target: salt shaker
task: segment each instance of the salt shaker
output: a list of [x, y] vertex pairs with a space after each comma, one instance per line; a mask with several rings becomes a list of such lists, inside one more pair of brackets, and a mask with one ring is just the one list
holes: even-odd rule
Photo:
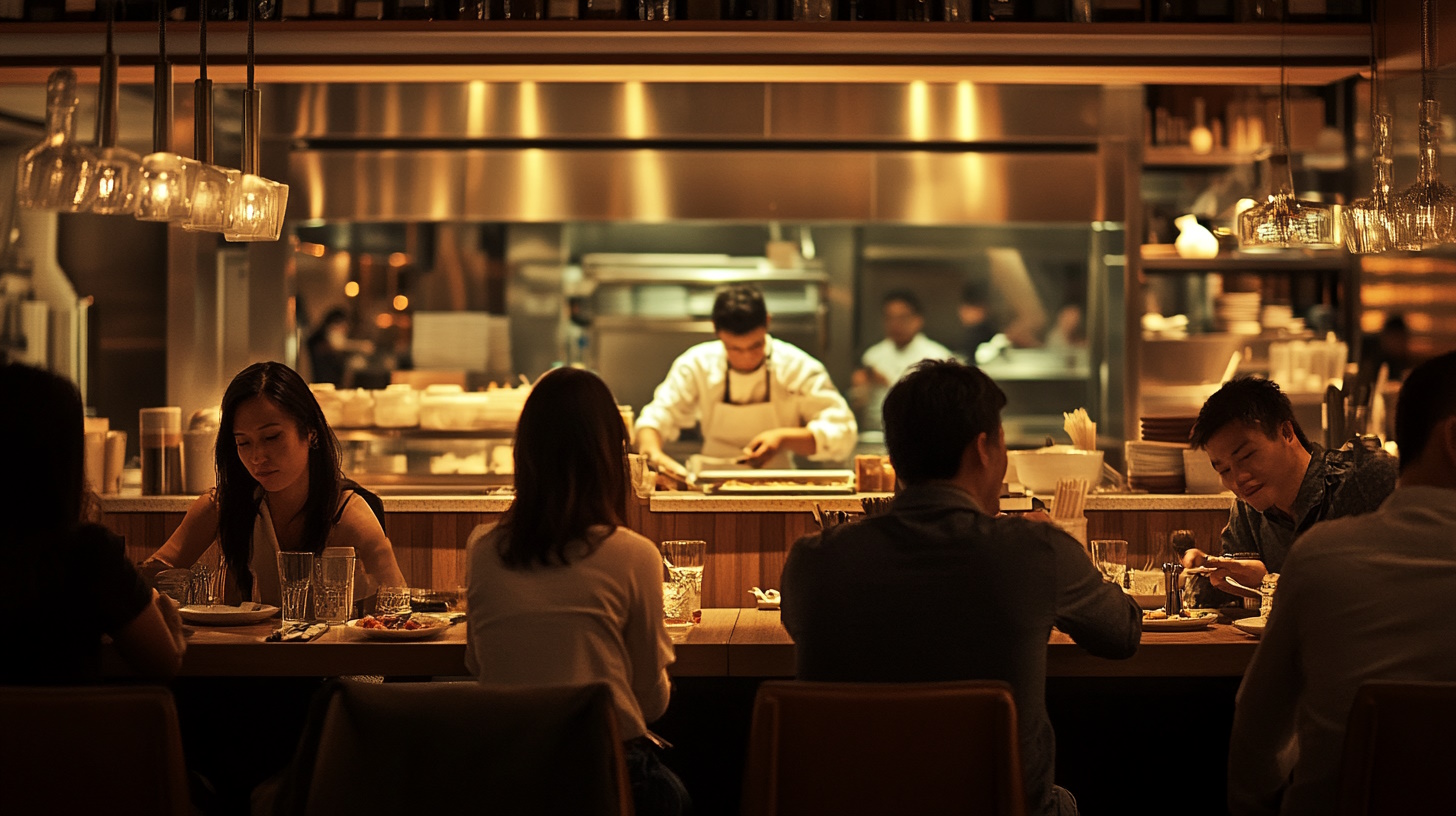
[[1180, 562], [1167, 562], [1162, 565], [1165, 581], [1165, 611], [1170, 617], [1180, 615], [1182, 611], [1182, 599], [1179, 586], [1179, 577], [1184, 568]]

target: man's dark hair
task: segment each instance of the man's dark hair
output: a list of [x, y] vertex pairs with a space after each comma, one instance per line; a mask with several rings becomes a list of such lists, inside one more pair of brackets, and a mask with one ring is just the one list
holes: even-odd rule
[[952, 360], [939, 361], [927, 360], [917, 364], [893, 386], [883, 402], [883, 424], [887, 448], [898, 478], [909, 484], [954, 477], [959, 470], [962, 454], [983, 433], [995, 435], [1001, 426], [1000, 412], [1006, 404], [1005, 394], [990, 377], [978, 368]]
[[712, 314], [712, 320], [715, 331], [722, 331], [737, 335], [745, 334], [768, 325], [768, 314], [764, 298], [760, 290], [750, 285], [734, 285], [719, 291], [715, 299]]
[[917, 315], [923, 314], [921, 304], [913, 292], [903, 289], [897, 289], [886, 293], [882, 299], [882, 307], [895, 302], [901, 302]]
[[1400, 471], [1404, 471], [1421, 458], [1437, 423], [1456, 414], [1456, 352], [1448, 352], [1419, 365], [1407, 375], [1400, 389], [1396, 407], [1395, 437], [1399, 450]]
[[1256, 427], [1272, 440], [1278, 433], [1282, 423], [1289, 422], [1297, 439], [1306, 450], [1312, 450], [1312, 446], [1294, 415], [1291, 402], [1274, 381], [1256, 377], [1239, 377], [1225, 384], [1206, 401], [1200, 410], [1190, 435], [1190, 442], [1195, 449], [1205, 448], [1212, 437], [1232, 421]]

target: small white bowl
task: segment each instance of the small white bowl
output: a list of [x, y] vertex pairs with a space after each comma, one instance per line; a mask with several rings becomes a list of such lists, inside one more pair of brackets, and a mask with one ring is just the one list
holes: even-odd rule
[[1089, 492], [1100, 483], [1102, 475], [1103, 451], [1080, 451], [1068, 445], [1057, 445], [1039, 449], [1008, 452], [1008, 459], [1013, 462], [1019, 482], [1035, 494], [1053, 495], [1059, 479], [1078, 478], [1086, 480]]

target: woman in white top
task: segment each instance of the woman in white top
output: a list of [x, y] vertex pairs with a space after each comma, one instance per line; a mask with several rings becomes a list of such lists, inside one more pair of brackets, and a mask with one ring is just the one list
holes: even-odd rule
[[467, 666], [484, 684], [525, 686], [607, 684], [612, 694], [638, 814], [680, 814], [688, 804], [681, 781], [661, 763], [647, 737], [647, 725], [665, 713], [671, 691], [666, 670], [674, 656], [664, 624], [661, 561], [655, 544], [624, 526], [627, 493], [626, 430], [610, 390], [600, 378], [586, 370], [563, 368], [549, 372], [536, 383], [520, 414], [515, 437], [515, 498], [497, 525], [483, 525], [472, 532], [468, 546], [468, 625]]
[[196, 499], [180, 525], [147, 563], [164, 567], [189, 567], [217, 540], [230, 574], [229, 596], [277, 605], [281, 596], [276, 554], [280, 551], [321, 552], [327, 546], [354, 547], [357, 556], [356, 597], [365, 597], [369, 578], [380, 585], [399, 586], [406, 584], [380, 522], [353, 484], [342, 477], [338, 442], [308, 386], [296, 372], [279, 362], [254, 363], [234, 377], [224, 395], [215, 454], [218, 487]]

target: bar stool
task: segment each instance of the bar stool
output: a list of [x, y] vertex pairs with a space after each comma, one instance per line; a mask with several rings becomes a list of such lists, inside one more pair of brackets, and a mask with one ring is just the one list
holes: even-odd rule
[[1451, 803], [1449, 776], [1456, 760], [1456, 682], [1414, 682], [1370, 681], [1360, 687], [1352, 706], [1345, 737], [1339, 783], [1340, 816], [1406, 816], [1410, 814], [1447, 812]]
[[127, 686], [105, 687], [78, 686], [74, 687], [0, 687], [0, 733], [7, 735], [0, 742], [0, 813], [106, 813], [185, 816], [191, 809], [177, 714], [171, 692], [158, 686]]
[[758, 689], [752, 720], [742, 808], [743, 816], [789, 816], [815, 814], [971, 813], [1023, 816], [1025, 809], [1014, 699], [1007, 683], [984, 681], [901, 684], [878, 684], [772, 681]]

